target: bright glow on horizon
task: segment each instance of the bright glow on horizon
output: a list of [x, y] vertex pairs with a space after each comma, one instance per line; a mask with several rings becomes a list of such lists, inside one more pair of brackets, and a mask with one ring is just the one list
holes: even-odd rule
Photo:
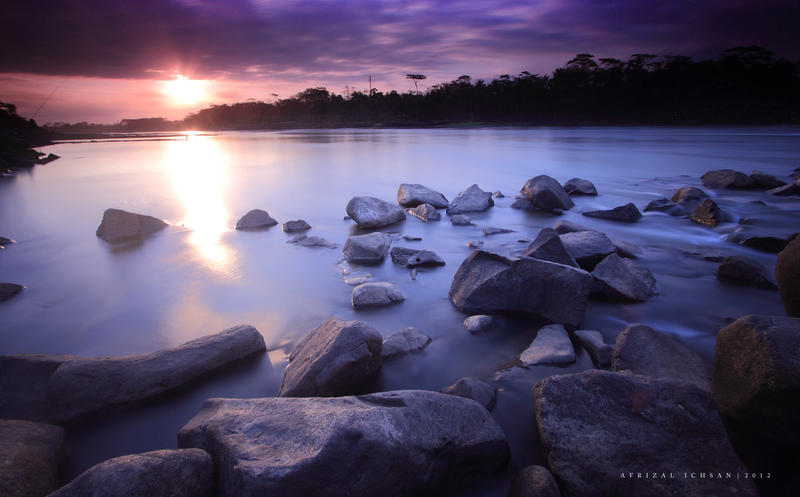
[[164, 93], [170, 98], [172, 103], [180, 105], [192, 105], [208, 99], [207, 87], [210, 81], [204, 80], [192, 80], [183, 75], [179, 75], [173, 80], [162, 82]]

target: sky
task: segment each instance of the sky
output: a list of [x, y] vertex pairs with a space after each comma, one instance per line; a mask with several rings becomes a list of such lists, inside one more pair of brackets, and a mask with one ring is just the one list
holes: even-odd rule
[[715, 57], [725, 49], [742, 45], [763, 45], [790, 59], [800, 58], [800, 35], [796, 25], [800, 15], [798, 0], [660, 0], [484, 0], [480, 1], [316, 0], [8, 0], [0, 4], [0, 17], [5, 21], [0, 36], [0, 101], [16, 103], [19, 113], [40, 123], [81, 121], [111, 123], [124, 118], [155, 117], [179, 119], [208, 105], [290, 97], [306, 88], [324, 86], [335, 93], [367, 89], [369, 75], [378, 91], [410, 91], [414, 84], [403, 77], [410, 72], [428, 76], [419, 89], [465, 75], [488, 80], [501, 74], [549, 74], [579, 52], [626, 59], [633, 53], [686, 55], [698, 58]]

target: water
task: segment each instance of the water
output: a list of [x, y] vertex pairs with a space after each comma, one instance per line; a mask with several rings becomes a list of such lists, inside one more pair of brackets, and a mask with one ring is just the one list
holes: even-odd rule
[[[645, 304], [590, 303], [583, 327], [600, 331], [610, 343], [627, 323], [640, 322], [677, 336], [711, 363], [716, 331], [730, 320], [749, 313], [783, 314], [778, 292], [719, 283], [714, 276], [715, 264], [683, 253], [707, 247], [752, 257], [773, 270], [776, 256], [725, 243], [724, 238], [742, 217], [782, 234], [800, 230], [800, 201], [756, 192], [710, 192], [732, 221], [714, 229], [659, 213], [649, 213], [631, 226], [583, 217], [581, 211], [609, 208], [632, 201], [639, 207], [682, 186], [700, 186], [699, 175], [710, 169], [760, 170], [785, 178], [800, 162], [800, 128], [574, 128], [390, 130], [326, 130], [279, 132], [236, 132], [171, 141], [58, 144], [42, 149], [63, 156], [60, 160], [0, 182], [0, 234], [19, 241], [0, 254], [0, 280], [26, 284], [26, 291], [0, 306], [0, 353], [62, 353], [90, 356], [140, 354], [171, 346], [241, 323], [253, 324], [264, 334], [270, 353], [138, 406], [117, 409], [68, 425], [64, 478], [69, 478], [99, 461], [119, 455], [176, 446], [176, 433], [208, 396], [247, 397], [276, 395], [287, 355], [301, 336], [330, 316], [366, 320], [386, 334], [414, 325], [434, 338], [426, 351], [387, 363], [372, 389], [443, 388], [465, 375], [488, 380], [530, 343], [537, 323], [516, 320], [503, 332], [472, 337], [461, 325], [465, 317], [450, 304], [446, 294], [458, 265], [470, 253], [466, 241], [485, 240], [485, 248], [511, 253], [525, 248], [518, 238], [533, 239], [540, 229], [566, 218], [641, 247], [640, 263], [655, 273], [660, 295]], [[349, 197], [366, 194], [392, 201], [401, 182], [422, 183], [452, 197], [472, 183], [507, 194], [488, 212], [473, 214], [476, 226], [454, 227], [446, 220], [427, 224], [412, 218], [385, 231], [422, 236], [422, 242], [395, 241], [395, 245], [432, 249], [448, 262], [446, 267], [420, 270], [416, 280], [388, 260], [378, 267], [350, 268], [399, 285], [408, 301], [392, 308], [355, 312], [350, 305], [351, 288], [343, 282], [341, 247], [349, 235], [361, 232], [343, 218]], [[543, 460], [533, 427], [530, 387], [542, 377], [593, 367], [583, 351], [570, 367], [542, 366], [514, 373], [502, 381], [495, 417], [508, 435], [512, 449], [512, 469]], [[563, 181], [576, 176], [593, 180], [601, 196], [575, 198], [576, 207], [562, 216], [531, 213], [508, 208], [526, 178], [545, 173]], [[167, 219], [173, 226], [137, 245], [115, 250], [94, 235], [104, 210], [112, 206]], [[314, 228], [309, 232], [339, 244], [339, 249], [297, 247], [278, 226], [263, 232], [234, 232], [236, 219], [252, 208], [263, 208], [279, 221], [305, 218]], [[508, 474], [475, 484], [475, 493], [502, 493]], [[515, 232], [482, 238], [481, 226], [509, 227]]]

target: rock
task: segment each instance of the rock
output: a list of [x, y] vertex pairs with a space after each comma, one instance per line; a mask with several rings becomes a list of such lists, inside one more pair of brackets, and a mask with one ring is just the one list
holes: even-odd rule
[[305, 247], [315, 248], [316, 247], [323, 247], [332, 249], [337, 248], [336, 244], [330, 242], [322, 237], [316, 236], [299, 235], [286, 242]]
[[484, 227], [482, 230], [483, 236], [490, 236], [496, 234], [501, 234], [510, 233], [514, 231], [514, 230], [496, 227]]
[[612, 359], [613, 349], [611, 345], [605, 343], [601, 333], [593, 330], [576, 330], [575, 335], [577, 339], [581, 344], [590, 354], [595, 364], [600, 367], [609, 367]]
[[476, 249], [463, 262], [455, 274], [449, 293], [451, 301], [463, 312], [470, 314], [517, 312], [535, 315], [552, 322], [577, 327], [583, 319], [592, 282], [591, 276], [581, 269], [527, 257], [511, 258]]
[[690, 217], [694, 221], [707, 226], [714, 227], [724, 221], [724, 216], [722, 212], [715, 202], [708, 198], [703, 200], [702, 200], [692, 212]]
[[786, 185], [786, 182], [780, 180], [771, 175], [758, 171], [753, 171], [749, 176], [752, 183], [755, 188], [768, 189], [772, 189], [780, 187]]
[[769, 190], [766, 193], [777, 196], [789, 196], [800, 195], [800, 185], [798, 185], [796, 179], [795, 183], [791, 183], [786, 185]]
[[492, 327], [493, 323], [493, 318], [488, 315], [474, 315], [465, 319], [463, 323], [464, 327], [471, 333], [478, 333], [488, 331]]
[[505, 198], [505, 195], [500, 191], [496, 191], [493, 193], [493, 197], [496, 198]]
[[576, 355], [568, 334], [562, 325], [558, 324], [554, 324], [543, 327], [539, 329], [536, 336], [527, 349], [520, 354], [519, 359], [523, 366], [530, 366], [540, 364], [560, 364], [573, 363], [576, 359]]
[[510, 207], [514, 209], [521, 210], [533, 211], [537, 210], [537, 209], [531, 200], [527, 196], [518, 198], [512, 203]]
[[311, 226], [304, 220], [292, 220], [282, 224], [282, 228], [284, 232], [289, 233], [303, 231], [311, 229]]
[[257, 209], [253, 209], [244, 215], [236, 224], [236, 230], [255, 230], [268, 228], [276, 225], [279, 223], [269, 215], [267, 211]]
[[616, 252], [616, 248], [612, 241], [603, 233], [591, 230], [561, 234], [559, 237], [564, 247], [567, 251], [576, 261], [580, 267], [590, 271], [601, 261], [611, 254]]
[[432, 341], [431, 337], [414, 327], [408, 327], [383, 339], [383, 344], [381, 354], [381, 359], [384, 360], [409, 353], [422, 350]]
[[542, 260], [563, 264], [574, 267], [579, 267], [574, 258], [569, 254], [563, 245], [559, 236], [552, 228], [544, 228], [539, 233], [534, 241], [522, 252], [521, 256], [531, 257]]
[[294, 351], [290, 354], [279, 395], [283, 397], [310, 397], [346, 395], [358, 389], [381, 369], [381, 354], [383, 340], [379, 331], [367, 323], [360, 321], [345, 321], [332, 317], [310, 331], [297, 345]]
[[685, 346], [675, 337], [664, 333], [660, 333], [647, 326], [639, 324], [630, 324], [617, 337], [612, 363], [612, 371], [629, 371], [636, 374], [669, 381], [690, 383], [705, 391], [710, 391], [711, 378], [709, 370], [702, 358]]
[[580, 195], [597, 196], [597, 191], [594, 185], [590, 181], [579, 178], [573, 178], [564, 183], [563, 187], [566, 192], [571, 195]]
[[348, 261], [361, 264], [376, 264], [383, 261], [391, 243], [391, 238], [385, 233], [377, 232], [364, 235], [350, 236], [347, 240], [343, 249], [343, 254]]
[[472, 220], [469, 216], [463, 215], [453, 215], [451, 218], [452, 225], [457, 226], [464, 226], [472, 224]]
[[782, 251], [778, 255], [775, 273], [777, 284], [783, 303], [785, 309], [788, 316], [800, 318], [800, 237], [795, 237], [793, 241]]
[[484, 191], [479, 188], [477, 184], [473, 184], [465, 190], [459, 193], [457, 197], [449, 204], [446, 211], [448, 215], [462, 214], [466, 212], [475, 212], [484, 211], [494, 205], [492, 194]]
[[758, 250], [773, 253], [778, 253], [784, 249], [789, 243], [788, 239], [777, 236], [765, 231], [744, 226], [740, 226], [726, 238], [727, 241], [738, 244]]
[[356, 276], [347, 278], [344, 280], [346, 284], [352, 286], [357, 286], [369, 282], [372, 278], [371, 274], [370, 276]]
[[684, 209], [687, 212], [691, 212], [703, 200], [710, 197], [703, 190], [693, 187], [683, 187], [676, 190], [671, 199], [674, 202]]
[[48, 382], [47, 397], [54, 420], [65, 420], [109, 406], [139, 401], [179, 387], [192, 380], [235, 361], [266, 350], [263, 336], [252, 326], [240, 325], [217, 333], [196, 339], [179, 346], [144, 355], [102, 358], [76, 358], [63, 362], [53, 373]]
[[10, 299], [16, 295], [24, 289], [25, 289], [25, 286], [19, 284], [7, 282], [2, 282], [0, 285], [0, 302], [6, 301]]
[[624, 259], [615, 254], [611, 254], [598, 264], [591, 274], [595, 280], [596, 285], [595, 292], [605, 297], [617, 300], [640, 302], [644, 301], [657, 294], [656, 287], [656, 281], [651, 272], [645, 268], [628, 259]]
[[746, 257], [740, 256], [729, 256], [722, 261], [715, 271], [717, 278], [751, 286], [773, 289], [778, 288], [770, 279], [768, 269], [756, 261]]
[[640, 219], [642, 216], [638, 209], [633, 203], [629, 203], [622, 206], [619, 206], [609, 210], [601, 210], [585, 212], [581, 213], [585, 216], [605, 219], [622, 222], [634, 222]]
[[357, 196], [350, 199], [346, 207], [347, 214], [362, 228], [369, 229], [378, 228], [391, 225], [405, 220], [406, 216], [402, 209], [390, 203], [374, 197], [359, 197]]
[[101, 223], [96, 232], [96, 236], [104, 240], [109, 243], [117, 243], [127, 241], [148, 235], [159, 231], [165, 228], [168, 224], [160, 219], [150, 216], [128, 212], [120, 209], [112, 209], [105, 210]]
[[752, 188], [754, 184], [751, 178], [743, 173], [728, 169], [710, 171], [701, 176], [701, 180], [703, 185], [710, 188], [723, 189], [745, 189]]
[[467, 247], [471, 248], [472, 249], [477, 249], [481, 248], [484, 244], [484, 242], [482, 241], [468, 241], [470, 242], [466, 242]]
[[554, 178], [546, 175], [540, 175], [526, 181], [521, 190], [522, 193], [526, 194], [533, 204], [537, 209], [548, 210], [558, 209], [563, 210], [567, 210], [573, 207], [574, 203], [565, 190]]
[[0, 248], [4, 249], [6, 245], [13, 244], [17, 243], [16, 242], [16, 241], [12, 239], [6, 237], [0, 236]]
[[422, 239], [421, 237], [417, 236], [408, 235], [406, 234], [407, 235], [402, 235], [402, 239], [406, 241], [421, 241]]
[[23, 355], [0, 355], [0, 419], [22, 419], [45, 422], [51, 419], [51, 412], [48, 405], [47, 392], [47, 386], [50, 378], [55, 370], [64, 362], [77, 357], [69, 355], [40, 355], [27, 354]]
[[398, 265], [411, 268], [416, 267], [428, 267], [441, 266], [445, 265], [445, 261], [432, 251], [424, 250], [420, 250], [403, 247], [393, 247], [389, 253], [393, 262]]
[[370, 307], [382, 307], [400, 303], [404, 301], [405, 297], [395, 284], [385, 282], [378, 282], [374, 283], [367, 283], [357, 286], [353, 289], [351, 301], [353, 308], [358, 310]]
[[468, 377], [463, 377], [454, 384], [441, 390], [442, 394], [452, 395], [473, 400], [484, 406], [488, 410], [492, 410], [496, 403], [497, 397], [497, 391], [495, 387], [487, 383]]
[[630, 243], [619, 240], [614, 239], [610, 239], [615, 247], [617, 254], [623, 257], [631, 259], [637, 259], [640, 254], [641, 254], [641, 250], [636, 246]]
[[61, 158], [61, 157], [55, 154], [51, 153], [50, 152], [47, 156], [41, 157], [36, 161], [39, 165], [44, 165], [54, 161]]
[[559, 235], [568, 233], [586, 231], [593, 231], [589, 228], [566, 220], [561, 220], [556, 222], [553, 228]]
[[706, 261], [713, 262], [720, 262], [730, 255], [729, 251], [712, 248], [701, 247], [694, 250], [688, 250], [682, 251], [683, 254], [699, 258]]
[[201, 447], [211, 452], [216, 463], [218, 496], [223, 497], [264, 495], [333, 497], [379, 495], [394, 496], [437, 495], [476, 473], [491, 473], [503, 470], [509, 458], [509, 446], [502, 431], [487, 410], [471, 400], [433, 392], [412, 390], [379, 393], [354, 397], [310, 398], [210, 399], [205, 402], [199, 413], [180, 430], [177, 441], [180, 447]]
[[647, 212], [653, 211], [665, 213], [672, 216], [679, 216], [684, 214], [684, 211], [682, 207], [666, 198], [660, 198], [650, 202], [645, 206], [644, 211]]
[[432, 204], [425, 203], [421, 204], [415, 208], [406, 210], [409, 214], [425, 222], [436, 221], [441, 220], [441, 215]]
[[524, 468], [518, 472], [511, 484], [506, 497], [561, 497], [558, 485], [554, 478], [548, 469], [542, 466], [532, 465]]
[[416, 268], [415, 268], [411, 270], [409, 274], [410, 279], [415, 281], [417, 276], [418, 272]]
[[0, 419], [0, 495], [7, 497], [43, 497], [57, 488], [58, 468], [60, 462], [64, 433], [62, 428], [47, 424], [18, 420]]
[[400, 185], [397, 195], [397, 201], [401, 206], [408, 207], [415, 207], [426, 203], [436, 208], [445, 208], [449, 205], [448, 201], [443, 194], [419, 184], [404, 184]]
[[[573, 497], [687, 496], [691, 495], [718, 496], [732, 495], [754, 497], [758, 495], [751, 479], [716, 478], [717, 473], [743, 474], [747, 472], [731, 446], [718, 412], [708, 393], [690, 385], [598, 370], [590, 370], [576, 374], [551, 376], [539, 382], [533, 389], [536, 422], [551, 470], [561, 485], [564, 494]], [[706, 478], [683, 478], [683, 471], [701, 471], [716, 477]], [[639, 478], [635, 474], [646, 472], [659, 477]]]
[[211, 456], [203, 449], [161, 450], [117, 457], [93, 466], [66, 485], [47, 497], [82, 497], [86, 496], [99, 497], [137, 496], [160, 497], [212, 497], [214, 488], [214, 470]]

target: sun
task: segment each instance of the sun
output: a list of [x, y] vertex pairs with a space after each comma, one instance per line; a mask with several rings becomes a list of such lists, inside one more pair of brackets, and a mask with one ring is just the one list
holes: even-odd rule
[[191, 105], [207, 99], [208, 95], [207, 91], [208, 81], [202, 80], [193, 80], [179, 74], [175, 79], [163, 82], [163, 91], [175, 104], [182, 105]]

